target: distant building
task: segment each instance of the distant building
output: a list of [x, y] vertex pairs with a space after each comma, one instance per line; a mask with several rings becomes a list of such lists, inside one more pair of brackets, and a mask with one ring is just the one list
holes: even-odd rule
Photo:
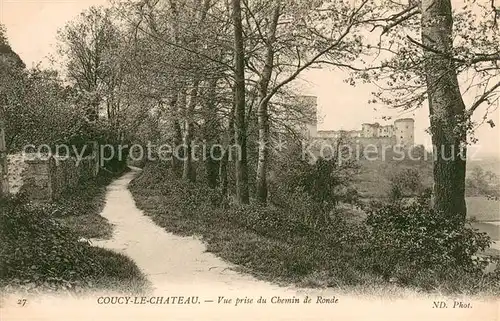
[[402, 118], [404, 119], [399, 119], [394, 122], [394, 134], [396, 137], [396, 141], [398, 145], [409, 146], [414, 146], [414, 119], [410, 118]]
[[[362, 144], [389, 145], [396, 145], [404, 147], [409, 147], [415, 145], [414, 136], [414, 119], [410, 118], [396, 119], [393, 124], [385, 125], [381, 125], [377, 122], [373, 123], [363, 123], [360, 130], [317, 130], [317, 121], [307, 125], [309, 133], [307, 136], [311, 139], [321, 139], [334, 140], [343, 137], [347, 137], [351, 138], [356, 142]], [[310, 97], [309, 95], [308, 99], [310, 103], [316, 104], [316, 97]]]

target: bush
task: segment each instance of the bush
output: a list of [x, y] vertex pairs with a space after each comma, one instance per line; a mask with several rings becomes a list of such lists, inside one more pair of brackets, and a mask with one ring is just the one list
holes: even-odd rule
[[297, 159], [297, 155], [286, 158], [280, 159], [280, 164], [277, 166], [270, 184], [270, 202], [292, 213], [298, 214], [295, 218], [313, 227], [323, 226], [330, 223], [330, 214], [340, 202], [355, 203], [357, 199], [357, 192], [352, 185], [354, 176], [358, 169], [357, 164], [352, 162], [340, 162], [335, 159], [318, 158], [314, 163], [301, 159]]
[[493, 196], [498, 198], [500, 195], [500, 181], [497, 175], [490, 171], [486, 171], [481, 168], [476, 166], [471, 171], [467, 176], [465, 184], [465, 192], [467, 196], [485, 196], [489, 197]]
[[411, 203], [395, 202], [388, 204], [374, 204], [368, 211], [368, 216], [366, 222], [369, 228], [369, 247], [366, 252], [371, 261], [372, 268], [387, 278], [394, 277], [401, 281], [410, 281], [419, 274], [423, 274], [438, 278], [443, 277], [452, 269], [474, 274], [482, 273], [485, 264], [474, 255], [488, 247], [491, 241], [486, 233], [481, 233], [467, 226], [459, 226], [431, 208], [423, 198]]
[[403, 197], [413, 196], [418, 195], [422, 193], [424, 189], [420, 173], [417, 169], [413, 168], [404, 168], [398, 170], [394, 173], [391, 173], [389, 178], [390, 182], [390, 188], [389, 195], [392, 200], [397, 200]]
[[107, 172], [102, 172], [95, 178], [81, 180], [78, 185], [63, 192], [61, 196], [54, 202], [36, 204], [37, 210], [55, 219], [64, 226], [72, 230], [73, 234], [86, 238], [100, 238], [102, 239], [111, 237], [113, 228], [111, 224], [103, 217], [100, 214], [105, 204], [106, 186], [110, 183], [114, 176]]
[[[71, 287], [77, 285], [86, 286], [98, 283], [106, 279], [116, 279], [123, 283], [133, 275], [138, 279], [144, 279], [135, 265], [130, 260], [112, 252], [92, 247], [86, 242], [79, 242], [79, 236], [69, 229], [61, 225], [58, 220], [52, 217], [51, 207], [34, 205], [18, 198], [0, 200], [0, 242], [2, 246], [0, 250], [0, 286], [13, 285], [32, 284], [41, 285], [63, 283]], [[119, 263], [128, 262], [128, 268], [116, 267], [110, 270], [109, 262]]]
[[140, 175], [133, 180], [130, 184], [130, 188], [139, 187], [143, 190], [147, 190], [153, 188], [157, 188], [161, 185], [166, 184], [166, 176], [170, 174], [169, 167], [166, 162], [147, 162], [144, 166], [144, 168]]
[[209, 250], [235, 263], [251, 269], [259, 274], [270, 277], [297, 281], [318, 271], [327, 271], [329, 276], [333, 276], [338, 279], [338, 283], [342, 283], [342, 275], [349, 274], [350, 282], [357, 282], [357, 273], [351, 271], [353, 267], [346, 265], [346, 255], [351, 259], [350, 263], [356, 260], [356, 268], [364, 269], [361, 262], [356, 256], [358, 244], [364, 231], [356, 226], [348, 225], [343, 219], [341, 213], [332, 213], [330, 223], [314, 227], [301, 219], [302, 215], [311, 211], [306, 204], [300, 204], [302, 194], [297, 193], [295, 197], [289, 199], [300, 207], [291, 206], [283, 207], [254, 204], [240, 206], [234, 205], [227, 208], [220, 208], [218, 201], [220, 196], [217, 191], [201, 184], [194, 184], [177, 179], [164, 165], [151, 163], [147, 165], [141, 174], [131, 184], [131, 190], [139, 207], [144, 209], [147, 214], [151, 215], [156, 223], [170, 231], [184, 235], [197, 234], [203, 236], [208, 245]]
[[50, 278], [59, 277], [70, 281], [86, 275], [99, 273], [102, 267], [86, 260], [85, 257], [88, 253], [89, 244], [79, 243], [77, 238], [69, 230], [64, 228], [43, 209], [29, 204], [24, 204], [19, 200], [4, 200], [0, 205], [1, 210], [0, 223], [0, 237], [3, 246], [0, 255], [2, 262], [2, 280], [15, 278], [38, 281], [46, 281]]
[[483, 263], [468, 256], [487, 245], [489, 239], [484, 235], [467, 228], [447, 234], [448, 223], [441, 222], [423, 203], [407, 205], [401, 203], [366, 206], [370, 213], [368, 221], [348, 219], [345, 209], [339, 207], [330, 212], [329, 221], [324, 224], [309, 224], [303, 217], [308, 216], [315, 201], [303, 192], [288, 193], [286, 189], [281, 195], [286, 197], [282, 203], [265, 206], [254, 204], [221, 208], [217, 202], [218, 192], [203, 185], [190, 183], [178, 179], [163, 165], [150, 163], [132, 183], [132, 193], [138, 205], [159, 225], [171, 232], [183, 235], [202, 235], [209, 251], [261, 277], [274, 281], [294, 282], [302, 285], [339, 286], [365, 285], [369, 288], [386, 285], [392, 277], [420, 289], [440, 289], [449, 293], [461, 292], [465, 289], [477, 292], [498, 288], [500, 277], [483, 277], [480, 271]]

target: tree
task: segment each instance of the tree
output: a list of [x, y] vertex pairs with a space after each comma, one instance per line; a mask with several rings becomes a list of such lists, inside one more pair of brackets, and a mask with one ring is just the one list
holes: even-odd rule
[[435, 147], [434, 178], [435, 186], [434, 191], [435, 209], [440, 212], [446, 213], [450, 220], [456, 220], [458, 224], [464, 224], [466, 216], [465, 191], [466, 149], [466, 132], [460, 129], [460, 122], [464, 121], [466, 108], [460, 91], [455, 64], [450, 58], [453, 47], [453, 38], [452, 34], [453, 22], [451, 0], [422, 0], [421, 9], [422, 13], [421, 22], [422, 27], [421, 40], [423, 45], [434, 50], [425, 50], [425, 62], [424, 67], [431, 124], [430, 131], [432, 135], [432, 142]]
[[113, 23], [111, 10], [97, 7], [93, 7], [81, 13], [78, 19], [67, 24], [59, 33], [59, 54], [66, 59], [66, 68], [67, 76], [78, 90], [89, 121], [96, 121], [99, 117], [101, 103], [105, 100], [107, 104], [107, 114], [109, 118], [114, 114], [112, 107], [115, 98], [113, 94], [119, 80], [113, 59], [118, 55], [119, 32], [117, 28]]
[[489, 171], [484, 171], [481, 167], [477, 166], [472, 169], [472, 170], [466, 179], [466, 192], [467, 196], [499, 196], [499, 180], [496, 174]]
[[318, 229], [329, 224], [332, 212], [340, 202], [354, 202], [357, 194], [353, 186], [353, 179], [359, 168], [357, 163], [353, 160], [345, 161], [348, 151], [339, 147], [335, 153], [326, 157], [320, 157], [313, 161], [302, 156], [301, 146], [297, 145], [285, 149], [276, 159], [273, 165], [273, 178], [270, 183], [274, 185], [271, 201], [273, 205], [288, 209], [292, 212], [301, 213], [304, 222]]
[[258, 112], [257, 110], [259, 129], [259, 147], [256, 185], [256, 199], [262, 203], [266, 203], [268, 191], [267, 186], [268, 159], [269, 148], [268, 144], [270, 143], [269, 136], [269, 113], [268, 108], [270, 97], [268, 97], [268, 92], [274, 66], [276, 34], [281, 9], [281, 5], [278, 1], [274, 6], [272, 13], [271, 21], [265, 43], [266, 50], [264, 66], [260, 76], [258, 88], [259, 96]]
[[9, 190], [8, 185], [8, 171], [7, 152], [7, 148], [5, 138], [5, 119], [3, 111], [3, 108], [0, 108], [0, 198], [7, 194]]
[[238, 147], [240, 152], [236, 161], [236, 194], [238, 202], [242, 204], [249, 204], [248, 173], [246, 135], [246, 130], [245, 115], [246, 111], [245, 100], [245, 58], [242, 21], [241, 12], [241, 0], [232, 0], [232, 19], [234, 30], [234, 94], [235, 116], [234, 129], [235, 127], [235, 142]]
[[17, 152], [29, 144], [37, 145], [46, 144], [53, 147], [56, 143], [67, 143], [66, 139], [70, 134], [78, 114], [73, 105], [74, 99], [74, 93], [72, 89], [64, 86], [57, 72], [53, 70], [40, 68], [40, 66], [36, 66], [28, 70], [24, 69], [24, 65], [16, 60], [17, 55], [7, 54], [8, 58], [0, 63], [0, 72], [1, 108], [2, 118], [5, 124], [5, 135], [4, 139], [6, 151]]
[[[241, 203], [249, 202], [248, 190], [253, 187], [253, 182], [249, 182], [248, 171], [254, 164], [254, 145], [265, 146], [256, 142], [258, 127], [269, 127], [265, 132], [261, 131], [262, 141], [268, 141], [283, 119], [291, 119], [302, 113], [284, 99], [296, 99], [284, 88], [309, 66], [308, 42], [295, 37], [290, 27], [300, 22], [300, 14], [295, 14], [294, 19], [284, 19], [297, 8], [290, 10], [282, 3], [274, 2], [270, 4], [260, 1], [243, 2], [244, 8], [240, 8], [242, 35], [243, 65], [242, 84], [236, 81], [235, 70], [235, 40], [232, 4], [220, 1], [176, 0], [165, 2], [143, 0], [136, 3], [122, 2], [115, 9], [122, 25], [126, 26], [121, 35], [130, 35], [130, 43], [123, 94], [129, 98], [125, 100], [132, 106], [140, 104], [162, 119], [157, 125], [166, 127], [161, 131], [175, 147], [185, 145], [180, 151], [183, 161], [182, 171], [177, 158], [172, 157], [172, 167], [184, 179], [193, 180], [193, 175], [198, 168], [191, 158], [190, 142], [200, 140], [208, 142], [207, 150], [216, 142], [222, 142], [224, 146], [219, 164], [219, 178], [215, 177], [217, 162], [210, 157], [206, 157], [204, 169], [207, 183], [214, 188], [218, 183], [224, 197], [232, 185], [227, 171], [234, 166], [237, 195], [242, 194]], [[268, 157], [256, 161], [258, 172], [264, 178], [258, 182], [266, 182]], [[230, 146], [236, 145], [241, 153], [233, 163], [229, 158]], [[267, 30], [278, 30], [279, 39], [268, 41], [271, 34]], [[313, 53], [321, 51], [331, 45], [325, 40]], [[282, 24], [278, 29], [279, 17], [283, 16]], [[273, 11], [275, 19], [268, 19]], [[342, 17], [349, 19], [350, 12]], [[130, 93], [141, 99], [129, 97]], [[295, 30], [306, 29], [301, 25]], [[301, 61], [299, 65], [294, 64], [295, 60]], [[344, 20], [335, 25], [342, 25]]]
[[8, 42], [3, 25], [0, 24], [0, 197], [2, 197], [8, 193], [8, 161], [7, 163], [8, 146], [6, 140], [6, 134], [7, 120], [6, 109], [8, 105], [8, 100], [9, 88], [13, 79], [13, 75], [17, 75], [20, 73], [19, 69], [25, 68], [24, 64], [17, 54], [12, 50]]
[[[429, 129], [434, 147], [434, 207], [459, 225], [464, 224], [466, 215], [465, 196], [465, 174], [467, 142], [474, 141], [473, 132], [478, 125], [471, 117], [478, 112], [480, 106], [486, 106], [482, 122], [487, 122], [490, 107], [499, 102], [500, 72], [498, 66], [500, 47], [500, 35], [498, 28], [496, 10], [493, 5], [495, 14], [491, 16], [491, 7], [482, 6], [479, 2], [465, 0], [464, 7], [459, 7], [448, 0], [423, 0], [397, 3], [393, 1], [384, 2], [383, 9], [375, 10], [367, 22], [373, 25], [372, 31], [381, 29], [379, 44], [368, 43], [367, 46], [385, 58], [379, 58], [374, 69], [363, 67], [358, 75], [364, 81], [375, 80], [382, 89], [375, 93], [376, 97], [372, 102], [380, 101], [397, 108], [411, 109], [420, 107], [426, 102], [428, 103], [431, 125]], [[466, 105], [463, 96], [475, 88], [478, 92], [471, 103]]]
[[417, 196], [421, 194], [424, 190], [422, 181], [420, 173], [417, 169], [411, 168], [406, 168], [400, 170], [393, 174], [390, 178], [390, 196], [393, 200], [397, 200], [403, 197], [412, 196]]
[[16, 67], [22, 69], [26, 67], [24, 63], [17, 53], [14, 52], [10, 46], [6, 35], [6, 31], [4, 26], [0, 23], [0, 62], [5, 64], [6, 63], [12, 67]]
[[[160, 126], [164, 127], [162, 131], [179, 155], [172, 157], [172, 167], [179, 176], [191, 181], [195, 179], [197, 168], [193, 158], [197, 151], [190, 148], [198, 139], [213, 143], [216, 139], [218, 127], [209, 129], [207, 123], [218, 125], [220, 118], [227, 118], [227, 104], [232, 97], [227, 97], [229, 84], [228, 78], [232, 77], [228, 44], [230, 24], [228, 11], [222, 6], [222, 2], [209, 0], [202, 1], [194, 0], [172, 0], [167, 2], [149, 1], [141, 1], [137, 3], [121, 3], [115, 10], [127, 29], [124, 33], [133, 35], [130, 40], [133, 44], [130, 56], [130, 76], [127, 80], [127, 91], [134, 93], [145, 101], [151, 102], [147, 108], [159, 110]], [[206, 170], [213, 187], [216, 162], [206, 157]]]
[[271, 2], [270, 10], [262, 10], [264, 17], [260, 18], [247, 4], [248, 15], [252, 18], [255, 31], [262, 44], [263, 50], [256, 50], [254, 61], [249, 64], [249, 69], [256, 73], [257, 77], [258, 96], [257, 111], [259, 131], [259, 143], [258, 160], [256, 180], [256, 199], [261, 203], [267, 203], [267, 173], [270, 143], [269, 105], [274, 97], [303, 72], [314, 65], [327, 64], [337, 67], [343, 67], [358, 56], [361, 52], [361, 43], [359, 33], [363, 25], [363, 17], [370, 6], [369, 1], [363, 1], [357, 5], [342, 1], [326, 1], [321, 3], [283, 2]]
[[[1, 61], [0, 64], [0, 75], [2, 82], [0, 89], [0, 197], [5, 196], [8, 192], [8, 170], [7, 153], [8, 153], [5, 136], [5, 130], [6, 126], [5, 107], [7, 103], [6, 95], [5, 91], [4, 86], [5, 79], [4, 72], [8, 67], [5, 62]], [[2, 31], [0, 28], [0, 32]]]

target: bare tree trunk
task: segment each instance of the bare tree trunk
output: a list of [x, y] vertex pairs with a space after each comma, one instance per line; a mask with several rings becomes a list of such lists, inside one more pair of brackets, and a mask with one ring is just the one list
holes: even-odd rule
[[217, 143], [217, 139], [219, 130], [219, 124], [216, 111], [216, 95], [217, 79], [210, 79], [208, 86], [208, 99], [205, 110], [204, 125], [204, 136], [207, 143], [205, 157], [206, 157], [205, 164], [205, 169], [207, 182], [210, 187], [215, 189], [217, 187], [218, 175], [218, 161], [215, 160], [221, 156], [213, 153], [219, 152], [222, 153], [222, 151], [211, 150], [212, 146]]
[[268, 107], [269, 103], [268, 90], [270, 80], [272, 75], [274, 60], [274, 51], [273, 46], [276, 39], [276, 30], [280, 13], [280, 6], [278, 3], [273, 10], [273, 19], [270, 26], [269, 35], [267, 42], [267, 48], [264, 67], [259, 82], [259, 103], [257, 112], [259, 133], [258, 159], [256, 181], [256, 198], [259, 203], [266, 204], [268, 195], [268, 187], [267, 180], [269, 149], [270, 138], [269, 117]]
[[225, 148], [223, 152], [223, 156], [220, 162], [219, 173], [220, 187], [222, 200], [224, 201], [228, 194], [228, 170], [227, 170], [229, 162], [229, 150], [234, 143], [234, 135], [231, 134], [234, 133], [234, 118], [235, 108], [234, 103], [231, 109], [225, 142]]
[[173, 94], [169, 99], [168, 104], [169, 123], [171, 132], [171, 137], [172, 153], [170, 162], [173, 173], [178, 177], [180, 173], [180, 159], [176, 152], [178, 147], [182, 141], [182, 133], [179, 121], [178, 114], [178, 99], [177, 94]]
[[223, 202], [226, 198], [228, 193], [228, 174], [227, 170], [228, 166], [228, 153], [227, 149], [226, 149], [220, 162], [219, 171], [220, 191]]
[[263, 100], [259, 104], [257, 113], [259, 133], [258, 150], [258, 157], [256, 181], [256, 198], [259, 203], [263, 204], [267, 204], [268, 188], [267, 179], [268, 165], [270, 133], [268, 109], [268, 101]]
[[465, 191], [466, 149], [466, 133], [460, 126], [465, 120], [465, 106], [460, 91], [455, 64], [451, 58], [453, 42], [452, 37], [452, 9], [450, 0], [422, 0], [422, 42], [425, 47], [433, 49], [425, 51], [426, 59], [425, 70], [430, 117], [432, 140], [434, 147], [434, 191], [435, 197], [434, 208], [443, 213], [458, 225], [464, 224], [466, 216]]
[[90, 122], [94, 122], [98, 120], [99, 118], [99, 112], [100, 98], [96, 97], [92, 97], [91, 101], [87, 104], [89, 104], [87, 107], [87, 117]]
[[234, 69], [235, 85], [235, 93], [234, 97], [235, 107], [235, 142], [240, 149], [240, 153], [236, 160], [236, 195], [238, 203], [243, 204], [249, 204], [249, 198], [248, 174], [247, 153], [247, 143], [245, 117], [245, 84], [244, 61], [243, 33], [241, 13], [241, 0], [232, 0], [232, 18], [234, 29], [234, 45], [235, 65]]
[[195, 180], [194, 170], [192, 160], [192, 147], [194, 123], [193, 116], [195, 107], [197, 102], [199, 79], [195, 79], [193, 82], [193, 86], [190, 92], [190, 97], [188, 105], [185, 111], [185, 129], [183, 142], [184, 146], [184, 160], [183, 173], [182, 177], [184, 180], [193, 181]]
[[[200, 80], [200, 75], [195, 75], [189, 95], [190, 99], [184, 114], [185, 125], [185, 129], [183, 142], [184, 146], [184, 158], [182, 179], [194, 182], [196, 179], [196, 172], [193, 165], [192, 145], [193, 139], [194, 121], [193, 117], [196, 105], [197, 105]], [[202, 5], [201, 11], [193, 10], [191, 19], [195, 19], [198, 18], [200, 27], [202, 27], [210, 7], [210, 0], [203, 0], [203, 7], [201, 0], [196, 0], [194, 8], [198, 9]], [[191, 40], [192, 43], [197, 43], [199, 37], [197, 33], [195, 33]]]

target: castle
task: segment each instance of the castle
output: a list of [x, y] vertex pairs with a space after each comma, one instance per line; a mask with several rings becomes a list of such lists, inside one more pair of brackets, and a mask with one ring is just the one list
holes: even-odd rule
[[[414, 145], [414, 119], [410, 118], [402, 118], [394, 121], [394, 124], [385, 125], [381, 125], [377, 122], [373, 123], [363, 123], [360, 130], [317, 130], [317, 120], [307, 125], [307, 135], [309, 139], [320, 140], [336, 140], [342, 137], [350, 138], [355, 142], [364, 145], [396, 146], [409, 147]], [[308, 105], [316, 110], [316, 97], [312, 96], [302, 96], [302, 100], [307, 102]]]

